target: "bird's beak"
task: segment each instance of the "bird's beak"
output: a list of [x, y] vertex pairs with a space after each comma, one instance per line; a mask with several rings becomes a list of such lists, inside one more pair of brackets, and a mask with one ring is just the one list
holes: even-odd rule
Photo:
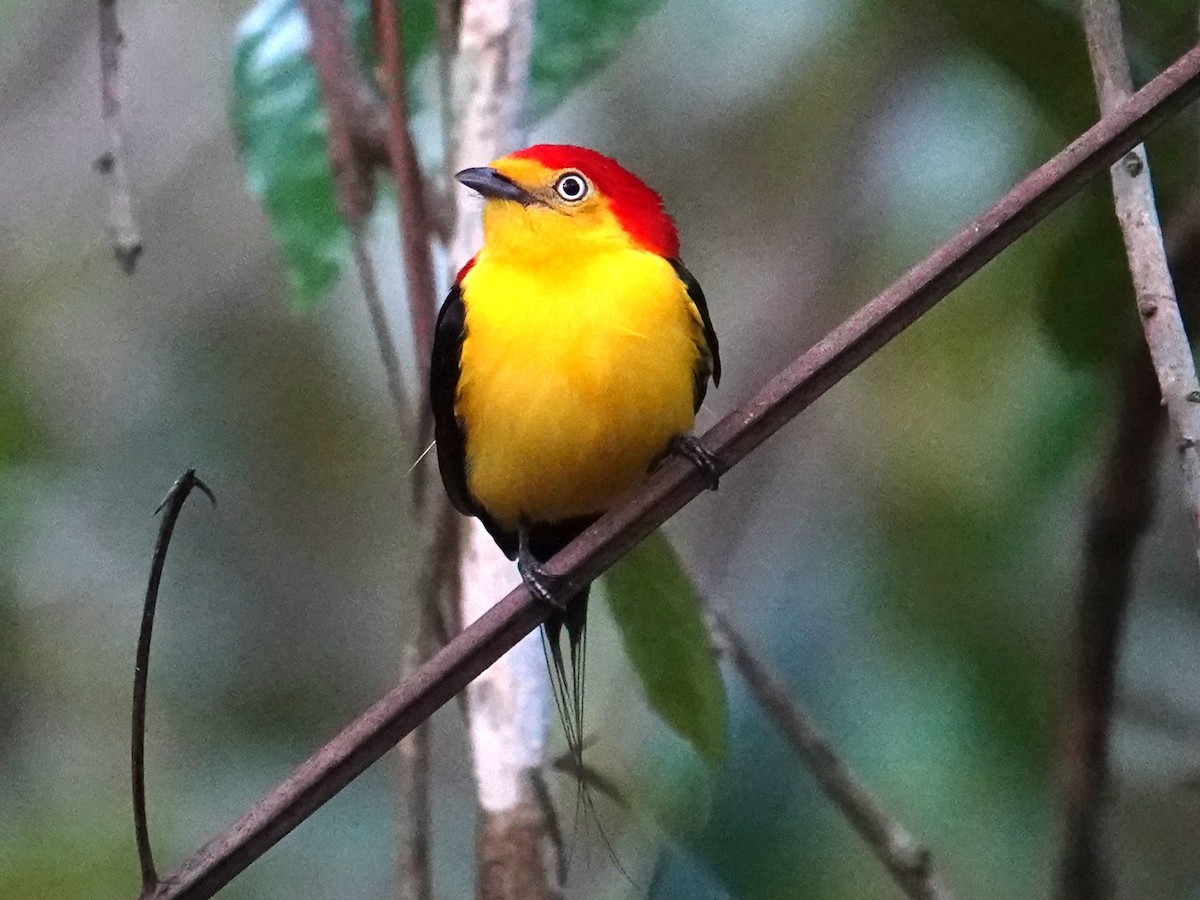
[[486, 198], [513, 201], [526, 206], [540, 202], [535, 197], [509, 178], [492, 167], [476, 167], [462, 170], [455, 175], [456, 180]]

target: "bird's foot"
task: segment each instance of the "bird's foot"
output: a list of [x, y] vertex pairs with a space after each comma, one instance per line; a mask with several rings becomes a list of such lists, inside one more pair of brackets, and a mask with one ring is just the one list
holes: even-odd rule
[[671, 438], [667, 451], [668, 455], [680, 457], [687, 460], [700, 472], [709, 490], [717, 490], [719, 486], [719, 479], [725, 468], [711, 451], [704, 446], [696, 436], [685, 434], [678, 434]]
[[517, 561], [518, 572], [534, 598], [560, 612], [567, 610], [567, 601], [562, 599], [564, 579], [560, 576], [548, 572], [529, 550], [528, 530], [522, 527], [519, 531], [519, 545]]

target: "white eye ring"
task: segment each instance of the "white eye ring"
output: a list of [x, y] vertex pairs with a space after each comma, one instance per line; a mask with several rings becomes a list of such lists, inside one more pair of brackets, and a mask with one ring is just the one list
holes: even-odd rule
[[569, 171], [560, 176], [555, 183], [554, 188], [557, 194], [565, 201], [571, 203], [577, 203], [584, 199], [590, 190], [587, 180], [579, 172]]

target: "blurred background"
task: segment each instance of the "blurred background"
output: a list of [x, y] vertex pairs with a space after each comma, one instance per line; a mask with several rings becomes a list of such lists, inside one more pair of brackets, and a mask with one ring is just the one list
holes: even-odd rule
[[[129, 165], [146, 251], [133, 279], [117, 270], [106, 238], [106, 195], [91, 165], [103, 150], [94, 8], [61, 1], [0, 0], [0, 640], [0, 898], [131, 898], [138, 891], [128, 786], [128, 710], [135, 640], [160, 498], [182, 469], [194, 464], [221, 500], [185, 509], [164, 580], [150, 686], [148, 769], [152, 833], [162, 869], [180, 861], [397, 680], [419, 544], [406, 503], [412, 443], [396, 431], [357, 282], [351, 275], [308, 312], [298, 312], [262, 207], [248, 191], [230, 120], [232, 51], [247, 0], [194, 4], [123, 0]], [[1049, 897], [1059, 847], [1057, 765], [1089, 482], [1111, 437], [1121, 352], [1138, 333], [1106, 183], [1096, 182], [832, 392], [667, 527], [698, 584], [786, 677], [876, 793], [928, 844], [961, 898]], [[613, 0], [580, 7], [633, 20], [610, 63], [536, 123], [534, 138], [591, 145], [618, 158], [662, 192], [682, 231], [684, 259], [706, 288], [726, 374], [700, 417], [704, 428], [1096, 118], [1084, 46], [1070, 3], [1053, 0], [672, 0], [653, 6]], [[644, 707], [603, 605], [596, 603], [589, 670], [589, 760], [634, 800], [630, 814], [599, 802], [633, 886], [598, 852], [578, 856], [585, 897], [897, 898], [899, 893], [729, 673], [730, 751], [725, 766], [712, 773]], [[1120, 898], [1200, 898], [1200, 614], [1192, 541], [1173, 460], [1163, 455], [1154, 527], [1142, 547], [1118, 690], [1112, 830]], [[224, 891], [229, 898], [385, 898], [392, 894], [396, 765], [391, 754]], [[453, 705], [435, 717], [435, 866], [441, 897], [470, 895], [475, 803], [462, 723]], [[1196, 8], [1179, 0], [1126, 4], [1126, 26], [1138, 80], [1147, 79], [1194, 43]], [[1196, 168], [1195, 116], [1185, 113], [1149, 145], [1164, 220], [1187, 205]], [[406, 322], [390, 211], [381, 210], [376, 258], [398, 331]]]

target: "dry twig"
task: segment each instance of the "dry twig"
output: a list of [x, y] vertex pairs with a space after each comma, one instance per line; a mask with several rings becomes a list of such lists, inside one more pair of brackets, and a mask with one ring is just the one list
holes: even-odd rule
[[[1111, 895], [1111, 881], [1104, 844], [1104, 817], [1110, 779], [1109, 743], [1121, 638], [1132, 586], [1132, 574], [1135, 551], [1152, 517], [1155, 500], [1155, 467], [1167, 423], [1159, 401], [1159, 389], [1145, 344], [1139, 341], [1127, 354], [1119, 377], [1123, 392], [1117, 408], [1114, 435], [1108, 454], [1094, 481], [1082, 558], [1072, 695], [1067, 707], [1062, 754], [1063, 845], [1057, 894], [1063, 900], [1093, 900]], [[1192, 309], [1200, 295], [1200, 203], [1195, 203], [1168, 227], [1167, 249], [1180, 302]]]
[[1118, 655], [1130, 588], [1133, 556], [1153, 505], [1153, 473], [1163, 422], [1158, 403], [1158, 390], [1143, 346], [1138, 346], [1124, 366], [1125, 390], [1118, 416], [1118, 432], [1094, 484], [1083, 553], [1083, 569], [1077, 625], [1074, 683], [1066, 727], [1063, 760], [1064, 843], [1058, 890], [1060, 900], [1098, 900], [1111, 894], [1106, 854], [1102, 850], [1103, 811], [1107, 799], [1109, 734]]
[[[339, 209], [352, 232], [353, 253], [400, 435], [412, 432], [414, 424], [427, 418], [412, 411], [402, 375], [401, 363], [363, 235], [363, 227], [373, 201], [372, 169], [380, 160], [379, 111], [362, 78], [352, 46], [344, 3], [339, 0], [304, 0], [312, 37], [312, 57], [321, 87], [322, 103], [329, 122], [328, 152], [337, 190]], [[429, 227], [419, 166], [408, 125], [407, 96], [398, 4], [387, 0], [372, 5], [383, 69], [382, 81], [386, 99], [387, 124], [382, 147], [395, 179], [408, 301], [412, 314], [412, 333], [419, 374], [418, 397], [425, 398], [433, 331], [434, 289]], [[401, 847], [398, 855], [400, 895], [408, 900], [427, 900], [431, 897], [429, 769], [430, 747], [428, 730], [423, 726], [415, 729], [401, 744]], [[438, 601], [448, 568], [442, 560], [457, 558], [456, 530], [441, 527], [450, 505], [442, 500], [428, 510], [429, 532], [442, 540], [429, 548], [419, 580], [422, 607], [413, 636], [404, 653], [403, 672], [406, 678], [429, 655], [441, 634]], [[423, 493], [418, 476], [413, 494], [419, 501]], [[422, 443], [427, 427], [421, 427], [414, 443]]]
[[[1124, 240], [1146, 344], [1128, 353], [1116, 436], [1093, 492], [1083, 556], [1084, 565], [1077, 626], [1073, 696], [1068, 711], [1063, 760], [1063, 847], [1057, 892], [1061, 900], [1103, 900], [1113, 894], [1103, 830], [1109, 783], [1109, 738], [1121, 638], [1131, 584], [1133, 555], [1153, 509], [1153, 463], [1163, 430], [1158, 400], [1160, 392], [1179, 442], [1185, 497], [1200, 537], [1200, 454], [1194, 439], [1200, 436], [1200, 387], [1179, 310], [1155, 203], [1146, 149], [1139, 145], [1110, 170], [1115, 207]], [[1133, 91], [1117, 0], [1083, 0], [1082, 11], [1093, 75], [1103, 114], [1126, 101]], [[1181, 256], [1177, 241], [1174, 256]]]
[[415, 417], [411, 409], [396, 348], [374, 272], [361, 228], [352, 227], [352, 251], [362, 288], [378, 350], [384, 367], [388, 390], [397, 424], [401, 434], [408, 430]]
[[369, 146], [372, 123], [377, 119], [375, 103], [362, 79], [350, 40], [349, 22], [342, 0], [302, 0], [311, 36], [310, 54], [320, 86], [321, 100], [328, 122], [328, 157], [335, 185], [338, 208], [352, 235], [352, 249], [379, 354], [384, 367], [389, 395], [400, 434], [410, 431], [414, 416], [404, 384], [401, 364], [382, 300], [365, 245], [363, 230], [374, 200], [371, 172], [375, 160]]
[[[430, 858], [430, 841], [432, 833], [432, 815], [430, 799], [430, 774], [431, 740], [429, 722], [415, 728], [399, 744], [401, 767], [400, 776], [401, 820], [398, 824], [400, 848], [397, 859], [397, 875], [398, 896], [404, 900], [431, 900], [433, 894]], [[416, 671], [427, 656], [426, 648], [418, 640], [407, 644], [404, 654], [403, 677], [407, 679]]]
[[[1183, 475], [1184, 498], [1194, 522], [1197, 558], [1200, 563], [1200, 384], [1179, 309], [1157, 214], [1148, 159], [1144, 147], [1138, 145], [1110, 171], [1117, 216], [1122, 231], [1137, 299], [1137, 308], [1165, 406], [1175, 434]], [[1132, 81], [1122, 36], [1118, 0], [1084, 0], [1082, 9], [1089, 53], [1102, 114], [1115, 110], [1132, 95]]]
[[786, 739], [807, 764], [823, 792], [839, 809], [884, 865], [905, 894], [913, 900], [953, 900], [953, 896], [934, 868], [929, 851], [917, 841], [903, 825], [883, 808], [835, 750], [801, 703], [793, 697], [781, 679], [754, 656], [739, 633], [718, 613], [710, 607], [707, 611], [710, 631], [718, 648], [726, 652], [758, 703], [773, 720]]
[[[732, 467], [985, 264], [1200, 93], [1200, 48], [1193, 48], [1120, 108], [1108, 115], [1020, 183], [967, 226], [771, 380], [753, 398], [729, 414], [702, 438], [724, 466]], [[387, 694], [146, 896], [159, 900], [209, 897], [295, 827], [544, 620], [549, 611], [522, 586], [517, 587], [449, 643], [410, 679]], [[590, 582], [706, 487], [703, 476], [683, 460], [671, 460], [659, 468], [633, 497], [601, 519], [551, 561], [548, 567], [562, 577], [566, 596]]]
[[361, 228], [372, 208], [371, 159], [359, 148], [358, 137], [362, 130], [359, 121], [363, 114], [365, 89], [350, 39], [349, 22], [342, 0], [302, 0], [311, 36], [310, 56], [318, 79], [322, 105], [328, 120], [328, 154], [335, 185], [338, 208], [342, 217], [353, 230]]
[[[427, 393], [429, 359], [432, 351], [436, 297], [430, 244], [433, 234], [427, 209], [424, 184], [408, 122], [408, 106], [402, 28], [398, 3], [391, 0], [376, 3], [379, 43], [384, 70], [382, 80], [388, 115], [387, 155], [395, 182], [400, 215], [400, 228], [408, 301], [411, 312], [413, 340], [420, 373], [421, 398]], [[422, 444], [429, 429], [424, 428], [417, 441]]]
[[96, 161], [96, 168], [104, 178], [109, 196], [109, 231], [114, 254], [125, 274], [132, 275], [143, 249], [142, 240], [134, 217], [131, 191], [125, 162], [123, 128], [121, 122], [121, 98], [123, 90], [120, 61], [124, 36], [117, 17], [116, 0], [99, 0], [99, 51], [101, 71], [102, 117], [106, 133], [108, 148]]

